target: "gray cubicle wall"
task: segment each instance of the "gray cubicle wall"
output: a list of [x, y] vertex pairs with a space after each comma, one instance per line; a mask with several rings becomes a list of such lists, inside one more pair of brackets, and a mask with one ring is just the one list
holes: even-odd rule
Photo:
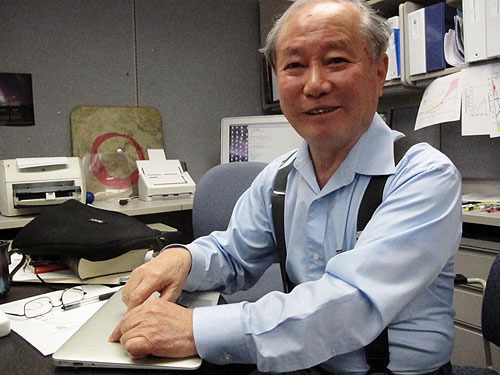
[[392, 120], [393, 128], [402, 132], [414, 140], [426, 142], [439, 149], [449, 157], [457, 167], [461, 174], [464, 180], [481, 180], [496, 181], [500, 180], [500, 138], [491, 138], [488, 136], [471, 136], [465, 137], [461, 136], [461, 122], [459, 121], [445, 123], [438, 125], [429, 127], [414, 131], [414, 126], [419, 107], [400, 107], [392, 111]]
[[48, 156], [71, 156], [71, 150], [69, 121], [71, 110], [79, 104], [104, 105], [135, 105], [135, 89], [132, 23], [132, 2], [128, 0], [102, 1], [32, 0], [27, 1], [3, 0], [0, 4], [0, 72], [32, 74], [36, 126], [29, 127], [0, 127], [0, 159], [19, 157]]
[[155, 106], [162, 114], [165, 150], [168, 158], [176, 158], [186, 161], [192, 175], [196, 180], [220, 160], [220, 121], [223, 116], [261, 115], [260, 98], [258, 0], [1, 0], [0, 5], [0, 72], [32, 73], [36, 125], [31, 127], [0, 127], [0, 159], [22, 157], [71, 155], [70, 116], [72, 109], [79, 105], [125, 106]]

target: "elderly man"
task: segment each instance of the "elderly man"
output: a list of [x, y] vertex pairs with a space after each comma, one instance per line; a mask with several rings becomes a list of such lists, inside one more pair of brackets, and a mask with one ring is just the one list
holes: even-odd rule
[[[297, 153], [284, 155], [268, 165], [236, 204], [228, 229], [199, 239], [184, 247], [175, 246], [166, 249], [158, 257], [134, 271], [124, 290], [124, 300], [130, 310], [109, 339], [119, 340], [133, 356], [154, 355], [180, 357], [196, 354], [213, 363], [255, 363], [260, 371], [283, 372], [319, 366], [325, 373], [366, 373], [368, 369], [364, 348], [388, 326], [390, 357], [389, 369], [399, 374], [437, 374], [446, 372], [453, 345], [453, 259], [461, 234], [461, 190], [459, 173], [445, 156], [425, 143], [412, 146], [395, 166], [392, 144], [403, 134], [391, 130], [376, 113], [387, 70], [387, 25], [360, 0], [298, 0], [289, 8], [270, 33], [264, 50], [276, 73], [283, 113], [304, 141]], [[294, 163], [288, 177], [285, 206], [286, 272], [295, 287], [291, 293], [272, 292], [254, 303], [245, 302], [188, 310], [172, 303], [183, 288], [190, 290], [218, 289], [227, 293], [250, 286], [277, 259], [271, 208], [272, 189], [278, 170], [288, 163]], [[361, 200], [371, 176], [389, 175], [383, 193], [383, 200], [362, 233], [357, 233], [356, 220]], [[154, 290], [161, 292], [161, 298], [148, 298]]]

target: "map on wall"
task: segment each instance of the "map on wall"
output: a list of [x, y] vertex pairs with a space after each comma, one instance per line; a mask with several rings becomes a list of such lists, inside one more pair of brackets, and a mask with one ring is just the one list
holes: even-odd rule
[[114, 197], [124, 197], [137, 194], [138, 172], [135, 161], [147, 159], [147, 149], [164, 149], [161, 114], [155, 109], [147, 107], [116, 107], [94, 106], [78, 106], [71, 112], [71, 131], [73, 155], [81, 158], [86, 180], [87, 190], [95, 194], [96, 200], [108, 199]]

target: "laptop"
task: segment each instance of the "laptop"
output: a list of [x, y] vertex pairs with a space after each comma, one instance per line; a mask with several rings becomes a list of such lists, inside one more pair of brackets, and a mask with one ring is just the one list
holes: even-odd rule
[[[136, 359], [130, 357], [119, 342], [108, 342], [108, 338], [114, 328], [120, 322], [126, 311], [126, 307], [122, 300], [122, 290], [120, 289], [65, 343], [52, 355], [56, 366], [83, 367], [122, 368], [168, 370], [195, 370], [201, 366], [202, 359], [198, 356], [181, 359], [172, 359], [152, 356]], [[201, 292], [191, 293], [183, 292], [177, 302], [183, 306], [196, 307], [216, 305], [219, 297], [219, 292]]]

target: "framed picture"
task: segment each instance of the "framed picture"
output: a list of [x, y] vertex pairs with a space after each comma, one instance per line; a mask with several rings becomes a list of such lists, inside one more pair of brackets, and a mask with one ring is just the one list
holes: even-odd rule
[[0, 73], [0, 126], [28, 126], [35, 125], [33, 100], [32, 79], [31, 74], [5, 73]]

